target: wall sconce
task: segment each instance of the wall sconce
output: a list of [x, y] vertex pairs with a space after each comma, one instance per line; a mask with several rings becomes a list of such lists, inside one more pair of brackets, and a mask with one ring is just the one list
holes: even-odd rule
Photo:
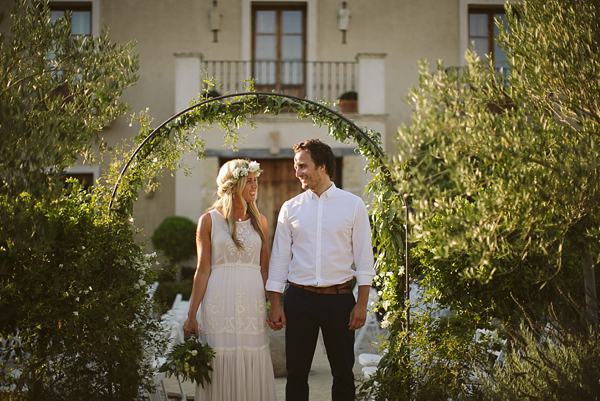
[[221, 29], [222, 15], [217, 5], [217, 0], [213, 0], [213, 8], [209, 11], [208, 15], [210, 28], [213, 33], [213, 42], [218, 42], [218, 31]]
[[338, 29], [343, 32], [342, 33], [342, 44], [346, 44], [346, 31], [348, 28], [350, 17], [351, 12], [346, 8], [347, 3], [345, 1], [343, 2], [342, 3], [342, 8], [338, 10]]

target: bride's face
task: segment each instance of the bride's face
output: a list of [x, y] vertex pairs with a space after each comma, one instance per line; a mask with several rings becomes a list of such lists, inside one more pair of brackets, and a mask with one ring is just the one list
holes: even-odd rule
[[258, 192], [258, 177], [256, 177], [254, 172], [250, 172], [245, 178], [245, 185], [242, 191], [242, 197], [247, 203], [251, 203], [256, 201]]

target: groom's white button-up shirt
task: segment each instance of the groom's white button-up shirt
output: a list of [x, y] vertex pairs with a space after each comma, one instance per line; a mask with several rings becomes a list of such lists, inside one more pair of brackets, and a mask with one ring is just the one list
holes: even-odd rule
[[284, 203], [279, 214], [274, 239], [266, 290], [283, 293], [288, 281], [302, 285], [325, 287], [344, 283], [356, 276], [358, 285], [370, 285], [375, 274], [373, 267], [374, 263], [369, 222], [365, 204], [360, 197], [338, 188], [332, 183], [331, 187], [319, 197], [310, 189]]

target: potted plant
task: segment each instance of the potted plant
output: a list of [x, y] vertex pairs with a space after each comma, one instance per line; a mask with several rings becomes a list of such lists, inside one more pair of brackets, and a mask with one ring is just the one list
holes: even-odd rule
[[339, 110], [343, 113], [357, 113], [358, 109], [357, 102], [357, 92], [353, 91], [344, 92], [340, 97], [339, 102]]

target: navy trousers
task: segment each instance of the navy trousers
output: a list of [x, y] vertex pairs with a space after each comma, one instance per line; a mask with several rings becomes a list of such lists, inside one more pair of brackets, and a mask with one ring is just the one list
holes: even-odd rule
[[353, 294], [320, 294], [312, 292], [290, 285], [284, 299], [284, 310], [287, 322], [285, 337], [286, 341], [286, 366], [287, 370], [286, 401], [309, 401], [309, 395], [308, 378], [318, 338], [319, 328], [321, 329], [328, 359], [333, 377], [332, 394], [332, 401], [349, 401], [355, 399], [355, 390], [353, 370], [354, 360], [354, 332], [348, 329], [350, 314], [355, 304], [355, 300]]

